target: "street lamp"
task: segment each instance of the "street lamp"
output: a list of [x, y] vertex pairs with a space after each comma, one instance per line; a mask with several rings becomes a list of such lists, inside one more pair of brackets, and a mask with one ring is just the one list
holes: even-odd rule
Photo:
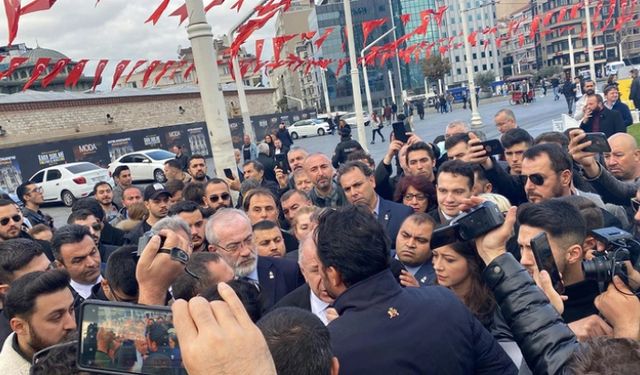
[[324, 96], [326, 113], [329, 115], [331, 114], [331, 108], [329, 98], [327, 82], [326, 75], [326, 69], [321, 69], [321, 79], [323, 88], [323, 92]]
[[356, 117], [356, 124], [358, 132], [358, 136], [361, 145], [365, 152], [368, 152], [366, 138], [363, 113], [362, 101], [360, 89], [360, 82], [355, 47], [350, 0], [343, 0], [343, 5], [345, 16], [345, 27], [347, 31], [347, 38], [351, 71], [350, 70], [351, 77], [352, 91]]
[[589, 0], [584, 0], [586, 18], [587, 38], [587, 43], [588, 52], [589, 64], [591, 79], [595, 82], [596, 78], [595, 71], [595, 65], [594, 58], [592, 37], [591, 20], [590, 12], [589, 7]]
[[301, 110], [304, 110], [304, 101], [302, 99], [288, 95], [284, 94], [286, 95], [282, 95], [286, 98], [299, 102], [301, 107]]
[[[403, 91], [403, 87], [401, 71], [400, 61], [398, 53], [397, 46], [394, 49], [396, 59], [396, 63], [398, 71], [399, 92], [402, 96]], [[393, 36], [394, 38], [394, 42], [397, 42], [397, 36], [395, 30], [396, 27], [393, 9], [392, 0], [388, 0], [388, 4], [390, 12], [391, 25], [394, 32]], [[395, 96], [392, 103], [396, 103]], [[392, 97], [394, 94], [392, 91]]]
[[623, 58], [623, 54], [622, 43], [627, 39], [629, 35], [627, 35], [623, 37], [618, 44], [619, 50], [619, 52], [620, 62], [624, 62]]
[[468, 40], [468, 26], [465, 7], [464, 0], [458, 0], [462, 22], [463, 38], [465, 49], [465, 56], [466, 58], [465, 65], [467, 72], [467, 78], [469, 87], [472, 112], [471, 123], [473, 129], [483, 128], [482, 119], [478, 111], [474, 78], [471, 59], [472, 57], [470, 44]]
[[368, 112], [371, 114], [373, 111], [372, 101], [368, 79], [367, 69], [366, 64], [364, 60], [364, 56], [366, 52], [369, 48], [373, 46], [389, 34], [395, 30], [395, 26], [394, 26], [375, 40], [362, 49], [360, 53], [361, 57], [361, 61], [363, 72], [363, 77], [365, 85], [365, 90], [368, 108]]
[[206, 20], [204, 9], [203, 0], [186, 0], [187, 9], [189, 14], [188, 37], [191, 42], [194, 61], [198, 74], [198, 81], [205, 119], [211, 145], [217, 175], [222, 176], [225, 168], [236, 168], [232, 141], [223, 94], [219, 87], [219, 75], [216, 57], [216, 53], [213, 47], [213, 35], [211, 27]]

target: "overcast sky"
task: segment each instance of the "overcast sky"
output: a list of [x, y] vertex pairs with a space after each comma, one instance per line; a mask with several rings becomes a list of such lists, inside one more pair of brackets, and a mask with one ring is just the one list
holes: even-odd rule
[[[159, 60], [177, 59], [178, 46], [189, 47], [186, 30], [187, 20], [179, 27], [177, 18], [167, 16], [184, 3], [184, 0], [172, 0], [164, 14], [155, 26], [145, 22], [162, 0], [103, 0], [95, 7], [95, 0], [58, 0], [50, 10], [28, 14], [21, 18], [17, 37], [14, 43], [25, 43], [30, 47], [35, 48], [37, 43], [40, 47], [57, 50], [75, 60], [86, 58], [93, 60], [94, 64], [88, 65], [84, 74], [93, 75], [96, 60], [109, 59], [109, 64], [103, 75], [103, 85], [110, 83], [114, 68], [118, 61], [126, 58], [134, 61], [138, 59]], [[226, 34], [235, 22], [251, 10], [258, 0], [245, 0], [239, 13], [234, 9], [229, 9], [237, 0], [226, 0], [223, 5], [212, 8], [207, 14], [207, 18], [212, 27], [214, 36]], [[265, 28], [256, 32], [245, 46], [249, 52], [253, 52], [255, 39], [273, 37], [275, 32], [274, 17]], [[3, 2], [0, 2], [0, 45], [6, 45], [8, 40], [7, 26]], [[272, 55], [270, 46], [265, 45], [263, 56], [266, 58]], [[30, 0], [22, 0], [23, 5], [28, 4]], [[205, 6], [211, 0], [204, 0]]]

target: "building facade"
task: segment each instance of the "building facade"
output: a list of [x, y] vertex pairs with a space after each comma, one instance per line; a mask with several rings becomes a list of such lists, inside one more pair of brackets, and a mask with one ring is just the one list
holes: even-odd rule
[[[529, 73], [537, 69], [536, 51], [534, 39], [530, 37], [530, 30], [532, 19], [532, 10], [530, 5], [527, 5], [510, 14], [504, 19], [498, 21], [498, 34], [502, 41], [501, 49], [502, 65], [502, 76], [507, 77]], [[508, 23], [512, 20], [516, 20], [519, 24], [518, 33], [513, 33], [507, 37], [508, 29]], [[518, 37], [521, 32], [523, 36], [522, 40]]]

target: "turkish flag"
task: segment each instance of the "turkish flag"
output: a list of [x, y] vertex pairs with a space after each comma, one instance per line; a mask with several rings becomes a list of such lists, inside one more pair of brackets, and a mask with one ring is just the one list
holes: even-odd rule
[[543, 25], [545, 26], [549, 25], [550, 22], [552, 17], [555, 12], [555, 10], [549, 10], [545, 15], [543, 19]]
[[46, 10], [50, 9], [56, 2], [58, 0], [35, 0], [21, 8], [20, 14], [22, 15], [34, 12]]
[[343, 58], [338, 61], [338, 67], [336, 71], [336, 77], [338, 77], [339, 76], [341, 71], [344, 67], [348, 60], [347, 58]]
[[257, 59], [256, 65], [254, 69], [254, 73], [255, 73], [261, 69], [261, 65], [260, 62], [263, 48], [264, 44], [264, 39], [259, 39], [255, 41], [256, 61]]
[[571, 7], [570, 18], [570, 19], [574, 19], [577, 18], [579, 10], [583, 7], [584, 7], [584, 3], [581, 1], [578, 2]]
[[168, 70], [175, 62], [174, 60], [168, 60], [164, 65], [161, 71], [156, 76], [154, 81], [156, 85], [157, 85], [161, 78], [165, 75]]
[[161, 62], [160, 60], [153, 60], [149, 65], [146, 70], [143, 77], [142, 87], [145, 88], [150, 78], [150, 76], [156, 68]]
[[162, 0], [162, 2], [160, 3], [156, 9], [145, 22], [145, 23], [152, 22], [154, 26], [158, 21], [168, 6], [170, 0]]
[[432, 9], [428, 9], [420, 12], [420, 14], [421, 24], [415, 29], [413, 33], [420, 35], [424, 35], [426, 33], [430, 19], [430, 15], [434, 13]]
[[185, 71], [183, 75], [183, 78], [186, 80], [189, 76], [194, 68], [195, 68], [195, 64], [193, 63], [190, 64], [190, 65]]
[[108, 63], [108, 59], [103, 59], [99, 61], [95, 71], [93, 84], [92, 87], [92, 91], [96, 91], [95, 90], [97, 86], [101, 81], [101, 78], [102, 74]]
[[4, 0], [5, 11], [7, 20], [8, 30], [8, 45], [11, 45], [13, 41], [17, 35], [19, 20], [20, 16], [21, 6], [20, 0]]
[[310, 32], [305, 32], [300, 34], [301, 41], [310, 40], [316, 35], [317, 31], [308, 31]]
[[531, 24], [530, 37], [533, 40], [535, 38], [535, 34], [536, 34], [539, 28], [540, 21], [540, 17], [537, 15], [536, 15], [533, 20]]
[[113, 77], [111, 90], [113, 91], [121, 76], [128, 65], [130, 64], [131, 60], [121, 60], [116, 66]]
[[181, 60], [174, 68], [170, 74], [168, 78], [169, 80], [173, 81], [174, 79], [174, 77], [177, 71], [185, 65], [188, 61], [186, 60]]
[[523, 47], [524, 43], [525, 43], [525, 39], [524, 34], [519, 34], [518, 38], [519, 42], [519, 46], [522, 47]]
[[222, 5], [223, 4], [225, 0], [213, 0], [204, 8], [205, 12], [207, 12], [212, 8], [216, 6]]
[[188, 11], [186, 5], [187, 4], [183, 4], [169, 15], [169, 17], [180, 17], [179, 21], [179, 25], [180, 25], [185, 21], [188, 16]]
[[331, 33], [334, 29], [335, 28], [332, 27], [325, 29], [324, 33], [314, 42], [314, 43], [318, 49], [319, 49]]
[[444, 13], [448, 8], [448, 6], [441, 6], [438, 10], [433, 13], [433, 15], [435, 19], [438, 26], [439, 27], [441, 27], [441, 24], [443, 19]]
[[362, 23], [363, 37], [364, 40], [363, 43], [365, 45], [368, 38], [368, 37], [372, 31], [381, 26], [386, 22], [386, 18], [381, 18], [379, 19], [375, 19], [370, 21], [366, 21]]
[[556, 23], [560, 23], [563, 22], [564, 19], [568, 10], [567, 6], [565, 6], [561, 8], [558, 14], [556, 21]]
[[65, 81], [65, 87], [72, 86], [70, 87], [75, 87], [77, 84], [77, 82], [81, 76], [84, 69], [88, 61], [88, 59], [83, 59], [79, 61], [78, 61], [71, 71], [68, 75], [66, 80]]
[[40, 76], [46, 69], [51, 59], [49, 58], [39, 58], [36, 63], [31, 73], [30, 79], [26, 83], [23, 87], [22, 92], [26, 91]]
[[0, 79], [10, 76], [18, 67], [28, 60], [28, 58], [26, 57], [13, 57], [10, 62], [9, 67], [6, 71], [2, 72], [0, 72]]
[[410, 12], [409, 14], [401, 14], [400, 17], [402, 23], [405, 28], [407, 24], [410, 20], [411, 16]]
[[273, 45], [274, 57], [276, 61], [280, 60], [280, 54], [281, 50], [285, 43], [291, 40], [296, 37], [297, 34], [290, 34], [288, 35], [284, 35], [276, 37], [272, 39]]
[[471, 46], [476, 46], [477, 42], [477, 36], [478, 32], [474, 30], [468, 36], [468, 41]]
[[43, 78], [41, 82], [41, 86], [42, 88], [46, 88], [55, 78], [60, 72], [70, 61], [70, 59], [66, 58], [58, 60], [52, 69], [50, 73]]
[[127, 76], [125, 80], [125, 83], [127, 83], [136, 70], [138, 68], [148, 61], [146, 60], [138, 60], [131, 70]]

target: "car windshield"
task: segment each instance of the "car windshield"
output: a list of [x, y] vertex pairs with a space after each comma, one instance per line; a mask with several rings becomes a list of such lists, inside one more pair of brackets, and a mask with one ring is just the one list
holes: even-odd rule
[[319, 124], [323, 123], [323, 121], [318, 119], [312, 119], [311, 121], [317, 124]]
[[73, 174], [77, 174], [94, 170], [100, 169], [101, 168], [96, 165], [91, 163], [79, 163], [81, 164], [70, 165], [65, 167], [67, 170]]
[[175, 157], [175, 154], [172, 153], [164, 150], [153, 150], [155, 151], [146, 152], [147, 156], [154, 160], [159, 160], [170, 159]]

